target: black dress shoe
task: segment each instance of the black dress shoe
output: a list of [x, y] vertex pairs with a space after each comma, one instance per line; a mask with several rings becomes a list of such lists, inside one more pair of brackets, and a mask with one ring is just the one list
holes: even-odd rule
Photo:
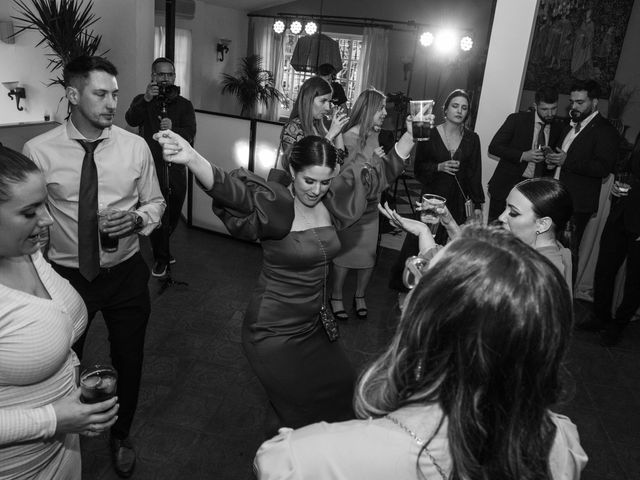
[[128, 437], [122, 440], [111, 436], [110, 439], [110, 448], [113, 465], [116, 472], [121, 478], [129, 478], [132, 474], [134, 470], [136, 461], [136, 454]]

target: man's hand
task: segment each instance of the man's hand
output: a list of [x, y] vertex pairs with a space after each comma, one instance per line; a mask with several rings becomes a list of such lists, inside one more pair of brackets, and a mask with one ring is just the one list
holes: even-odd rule
[[545, 159], [547, 166], [551, 166], [556, 167], [561, 166], [565, 163], [566, 157], [566, 152], [562, 151], [560, 148], [556, 147], [555, 153], [548, 153]]
[[628, 196], [630, 188], [628, 185], [615, 181], [612, 188], [611, 195], [619, 198]]
[[167, 117], [163, 118], [159, 117], [160, 121], [160, 130], [171, 130], [172, 128], [172, 123], [171, 119]]
[[137, 213], [130, 211], [116, 211], [109, 214], [102, 231], [108, 233], [110, 237], [121, 238], [135, 233]]
[[526, 162], [533, 162], [537, 163], [541, 162], [545, 160], [545, 155], [543, 150], [539, 149], [533, 149], [523, 152], [521, 157], [521, 161]]
[[152, 82], [148, 84], [144, 97], [145, 102], [151, 102], [159, 93], [159, 88], [157, 84], [158, 83]]

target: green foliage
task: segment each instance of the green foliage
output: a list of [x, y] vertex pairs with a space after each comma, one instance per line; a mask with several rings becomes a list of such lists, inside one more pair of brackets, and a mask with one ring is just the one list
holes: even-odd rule
[[241, 116], [252, 116], [257, 105], [261, 103], [268, 107], [270, 102], [274, 101], [287, 102], [286, 97], [275, 86], [272, 72], [262, 69], [262, 57], [258, 55], [251, 55], [242, 59], [240, 67], [235, 76], [227, 74], [222, 74], [223, 79], [222, 83], [223, 87], [222, 92], [224, 94], [228, 93], [236, 96], [241, 104]]
[[[44, 44], [50, 48], [54, 53], [46, 54], [50, 57], [48, 68], [53, 72], [64, 67], [73, 58], [83, 55], [96, 55], [102, 36], [94, 34], [93, 30], [88, 29], [99, 20], [91, 11], [93, 4], [91, 0], [85, 5], [83, 0], [19, 0], [13, 0], [19, 15], [11, 17], [18, 22], [15, 36], [26, 30], [37, 30], [43, 37], [36, 46]], [[63, 77], [59, 76], [48, 85], [60, 84], [64, 87]]]

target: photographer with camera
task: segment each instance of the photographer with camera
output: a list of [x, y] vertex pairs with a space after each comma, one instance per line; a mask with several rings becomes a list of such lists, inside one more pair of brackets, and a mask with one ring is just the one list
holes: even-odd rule
[[146, 141], [152, 153], [158, 177], [167, 205], [166, 211], [162, 220], [163, 228], [156, 229], [150, 236], [154, 257], [152, 275], [156, 277], [165, 277], [169, 262], [176, 262], [170, 255], [164, 229], [169, 227], [169, 236], [177, 225], [187, 189], [186, 170], [183, 165], [170, 164], [168, 171], [168, 182], [165, 176], [165, 169], [159, 144], [153, 140], [153, 134], [161, 130], [169, 129], [177, 133], [193, 145], [196, 132], [195, 112], [192, 103], [180, 95], [180, 87], [175, 85], [175, 69], [173, 61], [162, 56], [153, 61], [152, 66], [151, 82], [147, 86], [146, 92], [135, 97], [125, 115], [126, 121], [130, 126], [139, 127], [139, 133]]

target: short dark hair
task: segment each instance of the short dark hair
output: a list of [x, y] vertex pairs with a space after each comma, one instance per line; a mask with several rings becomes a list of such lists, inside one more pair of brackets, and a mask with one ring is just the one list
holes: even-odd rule
[[595, 80], [589, 79], [584, 80], [578, 79], [573, 81], [569, 92], [586, 91], [588, 98], [592, 100], [600, 98], [601, 94], [601, 88], [599, 84]]
[[535, 96], [534, 100], [536, 104], [543, 102], [549, 104], [558, 103], [559, 94], [558, 90], [552, 86], [543, 86], [535, 92]]
[[294, 144], [288, 160], [288, 164], [296, 173], [301, 171], [305, 168], [315, 166], [325, 166], [333, 170], [337, 167], [337, 153], [335, 147], [325, 138], [312, 135], [303, 138]]
[[65, 65], [63, 72], [63, 79], [65, 88], [78, 79], [87, 79], [92, 71], [103, 71], [115, 77], [118, 73], [117, 69], [110, 61], [103, 57], [97, 56], [88, 56], [80, 56], [75, 58]]
[[167, 63], [171, 65], [174, 69], [175, 71], [175, 66], [174, 61], [166, 57], [158, 57], [153, 61], [151, 66], [152, 70], [153, 72], [154, 70], [156, 65], [160, 63]]
[[24, 181], [29, 173], [35, 172], [39, 172], [37, 165], [31, 159], [20, 153], [7, 147], [0, 145], [0, 204], [10, 200], [11, 196], [10, 192], [12, 184], [16, 184]]
[[332, 75], [336, 73], [336, 69], [332, 64], [326, 63], [321, 65], [320, 65], [317, 70], [317, 75], [323, 76]]

